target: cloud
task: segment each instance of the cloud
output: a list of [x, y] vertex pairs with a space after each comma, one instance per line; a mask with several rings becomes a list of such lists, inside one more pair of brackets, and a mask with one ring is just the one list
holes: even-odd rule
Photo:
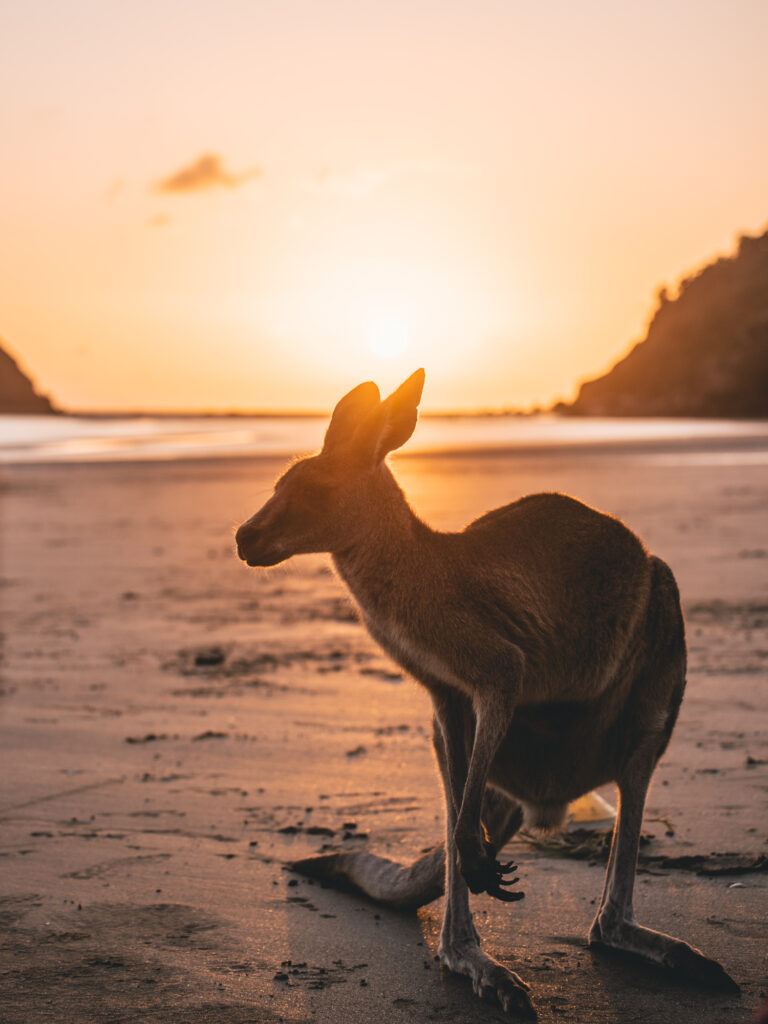
[[163, 193], [183, 193], [201, 191], [219, 187], [233, 188], [238, 187], [248, 181], [261, 176], [261, 168], [254, 168], [239, 174], [232, 174], [224, 169], [220, 158], [217, 154], [207, 153], [202, 155], [195, 161], [156, 183], [153, 190]]

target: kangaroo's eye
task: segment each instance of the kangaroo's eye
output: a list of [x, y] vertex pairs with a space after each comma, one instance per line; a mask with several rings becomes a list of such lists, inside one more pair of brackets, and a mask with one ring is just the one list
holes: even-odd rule
[[296, 495], [297, 500], [301, 503], [302, 507], [315, 508], [326, 503], [330, 493], [330, 488], [324, 485], [313, 482], [303, 487]]

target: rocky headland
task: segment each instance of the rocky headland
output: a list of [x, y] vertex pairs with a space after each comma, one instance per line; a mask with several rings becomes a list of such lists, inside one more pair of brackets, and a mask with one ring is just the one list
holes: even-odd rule
[[676, 296], [672, 299], [665, 288], [658, 293], [659, 302], [645, 337], [605, 375], [582, 384], [574, 403], [557, 405], [556, 411], [570, 415], [609, 416], [670, 416], [752, 418], [768, 418], [768, 230], [758, 237], [741, 236], [735, 255], [717, 259], [681, 282]]
[[49, 398], [39, 393], [30, 378], [22, 371], [14, 358], [0, 345], [0, 414], [49, 414], [57, 411]]

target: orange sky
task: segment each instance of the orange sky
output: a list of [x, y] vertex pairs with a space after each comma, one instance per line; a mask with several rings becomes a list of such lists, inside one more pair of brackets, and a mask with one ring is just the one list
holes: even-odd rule
[[24, 1], [0, 14], [0, 337], [61, 405], [83, 409], [325, 409], [349, 386], [370, 377], [388, 389], [418, 365], [427, 367], [427, 409], [525, 406], [570, 396], [578, 379], [603, 371], [643, 332], [656, 289], [733, 246], [737, 233], [762, 230], [768, 219], [768, 135], [763, 128], [768, 100], [768, 5], [762, 0], [649, 0], [645, 3], [472, 1], [208, 0], [119, 4], [98, 0]]

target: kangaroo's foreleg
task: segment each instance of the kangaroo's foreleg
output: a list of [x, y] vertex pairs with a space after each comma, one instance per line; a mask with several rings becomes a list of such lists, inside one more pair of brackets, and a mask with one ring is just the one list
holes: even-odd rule
[[638, 752], [630, 762], [618, 783], [620, 799], [618, 815], [601, 903], [589, 934], [589, 945], [608, 947], [624, 951], [671, 969], [705, 986], [737, 991], [738, 987], [719, 963], [706, 957], [698, 950], [680, 940], [637, 924], [634, 919], [633, 892], [640, 833], [646, 795], [656, 758], [645, 752]]
[[474, 720], [471, 703], [468, 698], [452, 689], [435, 683], [430, 688], [434, 710], [433, 729], [433, 745], [441, 773], [446, 799], [450, 799], [454, 820], [458, 817], [466, 783], [470, 753], [474, 739]]
[[[529, 988], [518, 976], [481, 950], [469, 904], [469, 892], [467, 884], [459, 869], [455, 841], [457, 802], [452, 782], [457, 776], [456, 767], [463, 757], [466, 764], [466, 745], [458, 743], [462, 730], [451, 728], [450, 712], [443, 706], [439, 711], [436, 703], [436, 719], [441, 728], [435, 730], [434, 745], [444, 787], [446, 814], [446, 898], [439, 947], [439, 957], [444, 966], [453, 972], [467, 976], [471, 980], [475, 993], [481, 997], [497, 1000], [505, 1010], [535, 1018], [536, 1014], [528, 994]], [[517, 815], [504, 815], [506, 828], [500, 821], [500, 827], [513, 832], [517, 824]], [[439, 716], [448, 713], [445, 729]], [[462, 749], [453, 749], [453, 745], [459, 745]]]
[[522, 674], [522, 655], [520, 655], [518, 671], [508, 682], [484, 688], [474, 697], [475, 727], [473, 745], [456, 825], [455, 839], [460, 869], [473, 893], [485, 892], [508, 903], [522, 898], [522, 893], [510, 891], [503, 886], [512, 884], [517, 879], [509, 880], [504, 876], [516, 870], [514, 865], [501, 866], [496, 859], [496, 852], [484, 832], [481, 821], [483, 798], [491, 765], [510, 726], [518, 690], [517, 684]]

